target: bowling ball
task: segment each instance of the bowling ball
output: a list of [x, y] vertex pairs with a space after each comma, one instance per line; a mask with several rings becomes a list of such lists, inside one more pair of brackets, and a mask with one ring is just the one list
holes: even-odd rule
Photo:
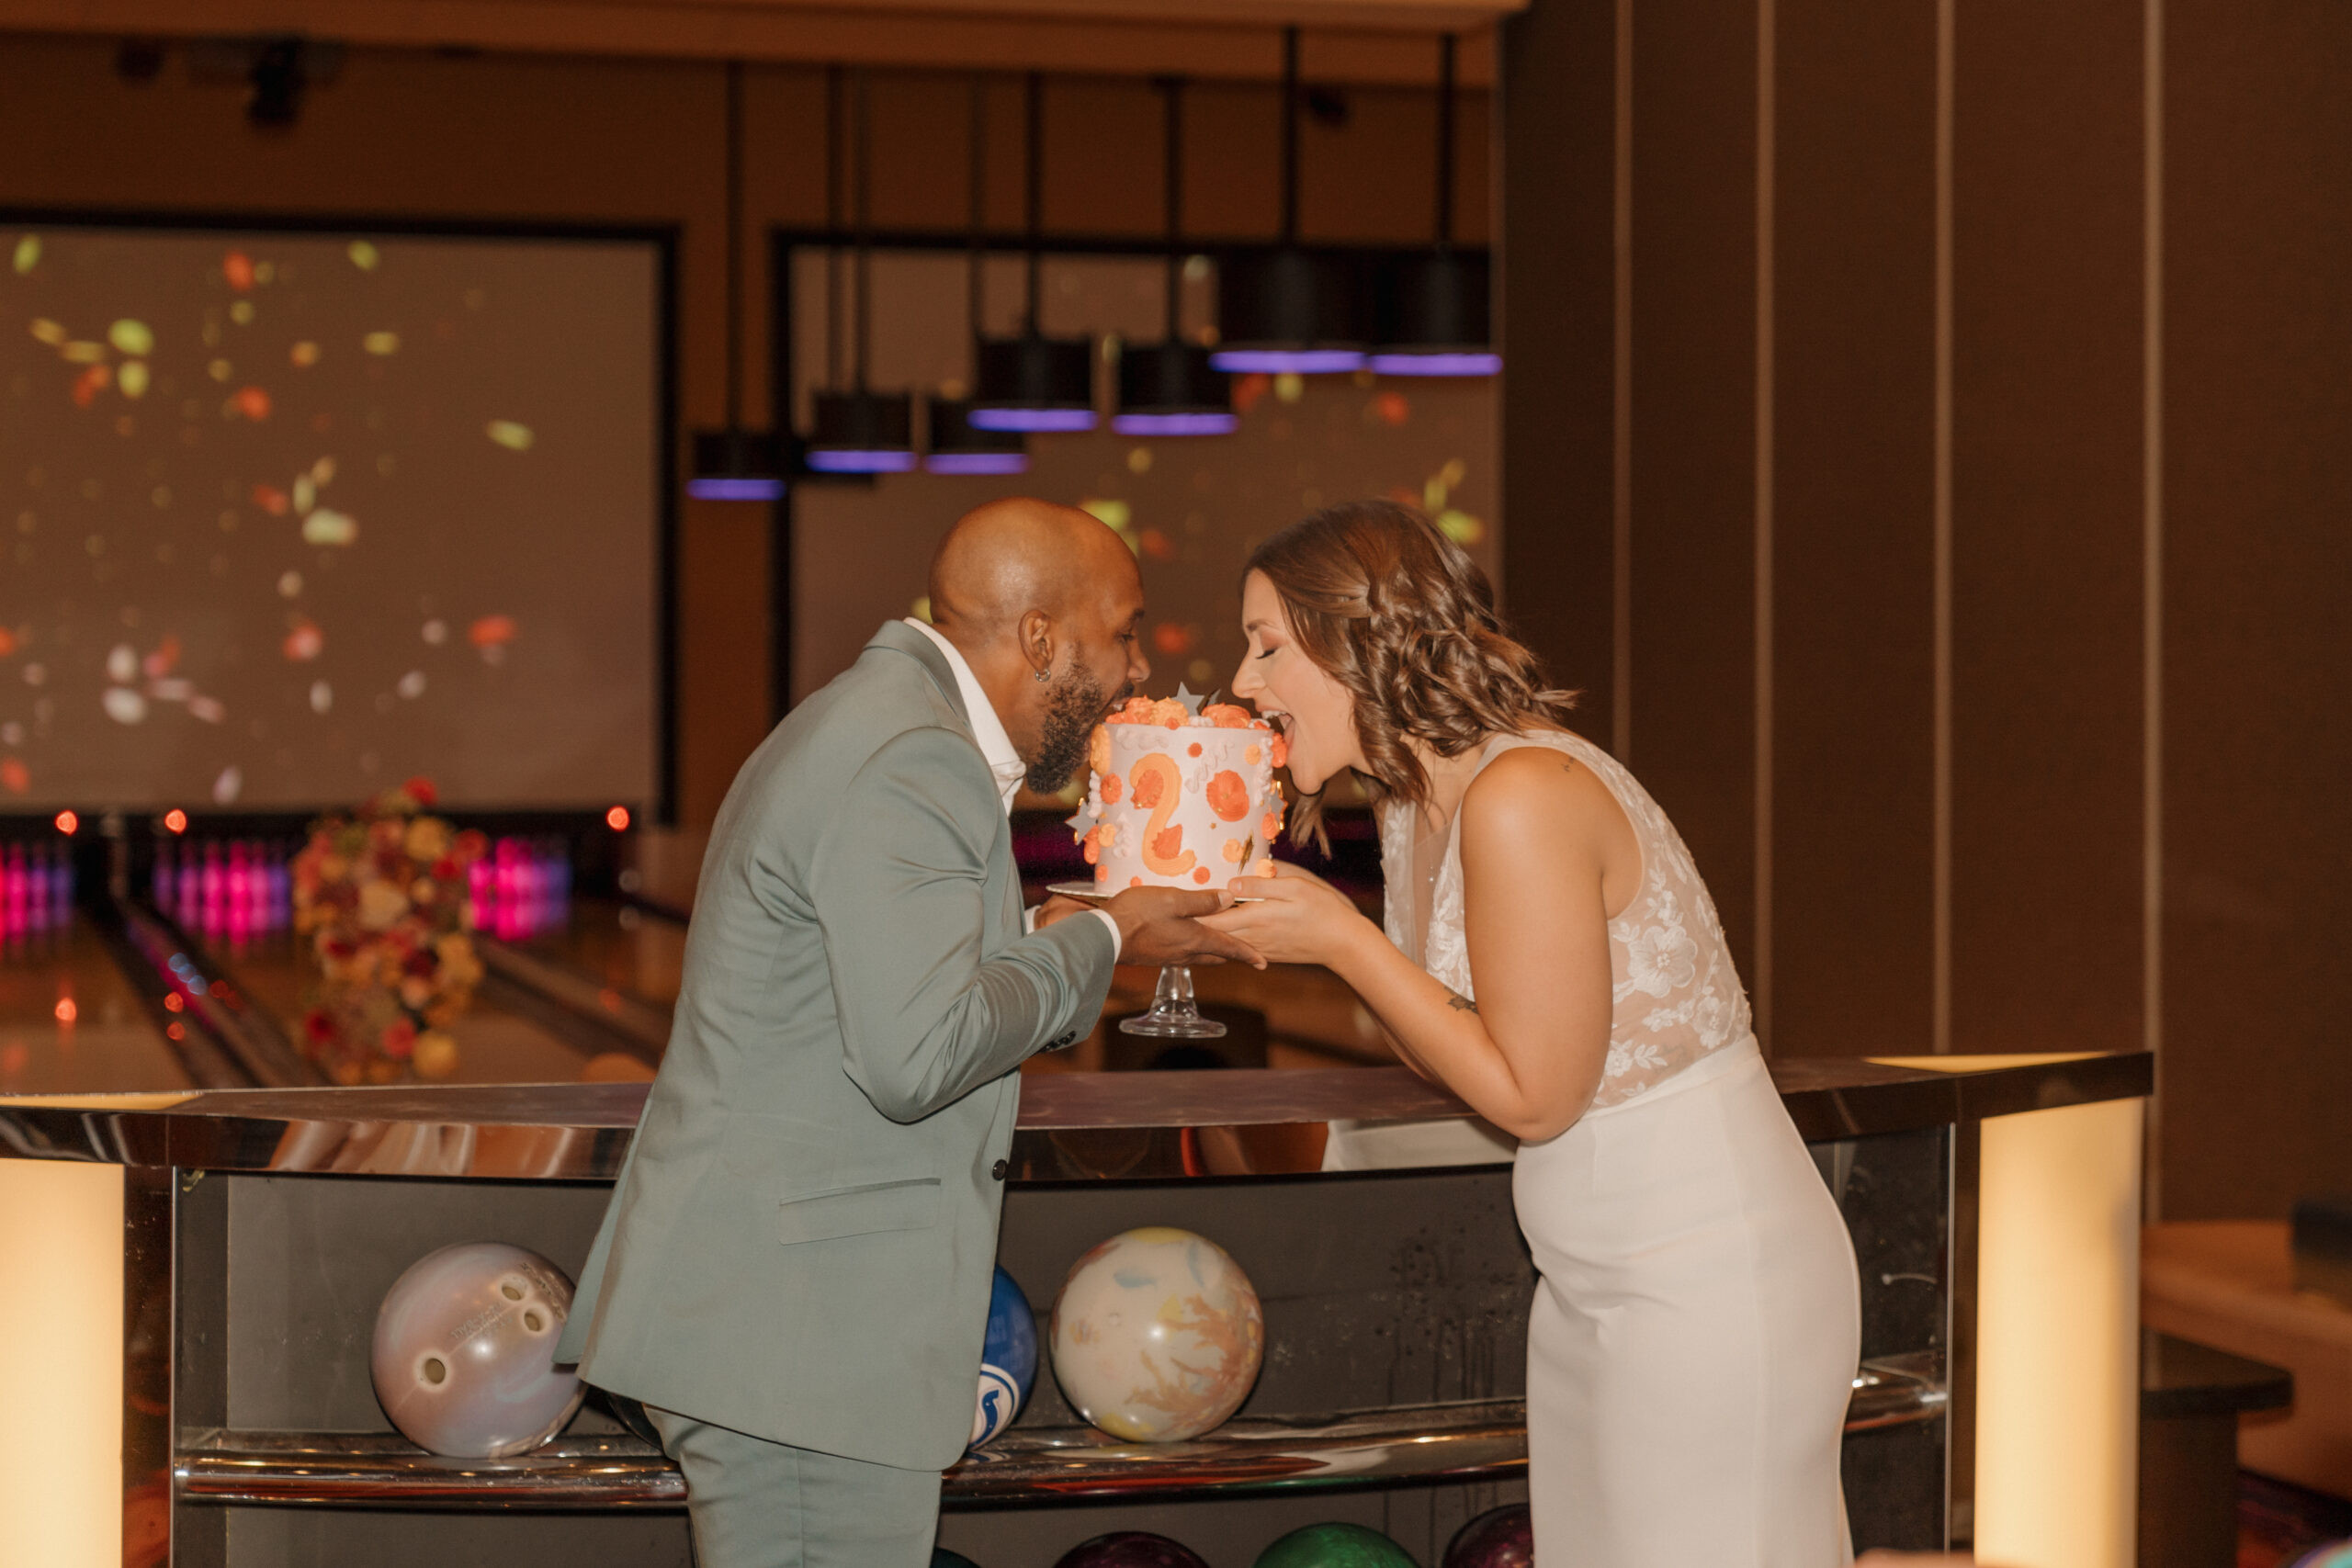
[[1183, 1545], [1166, 1537], [1141, 1531], [1118, 1531], [1094, 1538], [1072, 1548], [1056, 1562], [1055, 1568], [1208, 1568], [1203, 1559]]
[[1246, 1274], [1225, 1250], [1196, 1234], [1171, 1227], [1147, 1227], [1124, 1232], [1098, 1245], [1076, 1262], [1055, 1300], [1049, 1335], [1054, 1371], [1062, 1391], [1081, 1417], [1113, 1437], [1134, 1442], [1180, 1441], [1210, 1431], [1228, 1418], [1247, 1396], [1260, 1371], [1265, 1337], [1260, 1299]]
[[976, 1417], [968, 1447], [978, 1448], [1008, 1427], [1024, 1406], [1034, 1383], [1039, 1359], [1035, 1318], [1023, 1293], [1001, 1267], [995, 1269], [978, 1382]]
[[1470, 1520], [1456, 1533], [1442, 1559], [1442, 1568], [1531, 1568], [1534, 1561], [1530, 1508], [1525, 1505], [1510, 1505], [1495, 1508]]
[[2316, 1545], [2290, 1561], [2285, 1568], [2352, 1568], [2352, 1540], [2338, 1540]]
[[931, 1568], [979, 1568], [979, 1565], [965, 1555], [947, 1549], [935, 1547], [932, 1556]]
[[447, 1246], [420, 1258], [400, 1276], [382, 1301], [375, 1325], [371, 1359], [373, 1386], [385, 1413], [402, 1434], [428, 1451], [453, 1457], [503, 1458], [536, 1448], [557, 1433], [579, 1408], [587, 1390], [573, 1371], [555, 1368], [552, 1354], [572, 1300], [572, 1283], [553, 1263], [526, 1249], [493, 1241]]
[[1304, 1527], [1276, 1540], [1257, 1557], [1252, 1568], [1419, 1568], [1412, 1558], [1400, 1545], [1378, 1530], [1352, 1523], [1332, 1522]]

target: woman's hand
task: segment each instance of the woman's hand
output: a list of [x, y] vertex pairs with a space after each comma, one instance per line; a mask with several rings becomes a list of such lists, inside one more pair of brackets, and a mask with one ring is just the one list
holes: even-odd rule
[[1310, 872], [1279, 873], [1273, 878], [1253, 875], [1236, 878], [1227, 888], [1236, 897], [1252, 899], [1203, 919], [1200, 923], [1238, 937], [1271, 963], [1318, 964], [1336, 968], [1343, 953], [1367, 935], [1379, 936], [1348, 897]]

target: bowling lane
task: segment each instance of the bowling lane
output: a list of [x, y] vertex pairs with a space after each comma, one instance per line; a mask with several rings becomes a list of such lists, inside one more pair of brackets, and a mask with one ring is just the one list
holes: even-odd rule
[[[492, 979], [478, 992], [469, 1010], [450, 1028], [458, 1046], [458, 1064], [449, 1082], [477, 1084], [576, 1082], [603, 1051], [603, 1043], [583, 1032], [573, 1032]], [[316, 970], [290, 935], [274, 935], [240, 944], [219, 939], [204, 943], [207, 964], [232, 980], [251, 1004], [268, 1012], [292, 1039], [298, 1039]]]
[[674, 1006], [681, 984], [686, 927], [676, 919], [619, 900], [584, 897], [571, 898], [564, 923], [507, 943], [518, 952], [560, 965], [617, 997], [646, 1005], [666, 1015]]
[[178, 1090], [196, 1087], [179, 1056], [164, 1037], [99, 931], [85, 916], [76, 914], [66, 926], [0, 945], [0, 1095]]

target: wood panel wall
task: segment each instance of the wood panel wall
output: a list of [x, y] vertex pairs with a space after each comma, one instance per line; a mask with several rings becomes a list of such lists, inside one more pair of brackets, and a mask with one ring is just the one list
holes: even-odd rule
[[[2297, 1192], [2352, 1189], [2352, 1061], [2334, 1004], [2352, 934], [2352, 815], [2341, 804], [2352, 748], [2352, 639], [2337, 625], [2352, 569], [2352, 218], [2339, 175], [2352, 159], [2352, 11], [2325, 0], [1542, 0], [1503, 34], [1506, 480], [1513, 512], [1504, 572], [1516, 620], [1567, 682], [1606, 695], [1592, 732], [1619, 750], [1682, 827], [1724, 911], [1770, 1050], [1793, 1055], [2156, 1049], [2150, 1207], [2171, 1217], [2279, 1214]], [[1607, 101], [1566, 108], [1547, 88], [1572, 83]]]

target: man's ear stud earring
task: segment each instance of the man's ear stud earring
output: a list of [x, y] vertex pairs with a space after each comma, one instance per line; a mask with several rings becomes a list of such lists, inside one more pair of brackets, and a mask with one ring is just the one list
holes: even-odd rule
[[1038, 682], [1043, 682], [1048, 680], [1048, 671], [1041, 669], [1035, 671], [1035, 679]]

